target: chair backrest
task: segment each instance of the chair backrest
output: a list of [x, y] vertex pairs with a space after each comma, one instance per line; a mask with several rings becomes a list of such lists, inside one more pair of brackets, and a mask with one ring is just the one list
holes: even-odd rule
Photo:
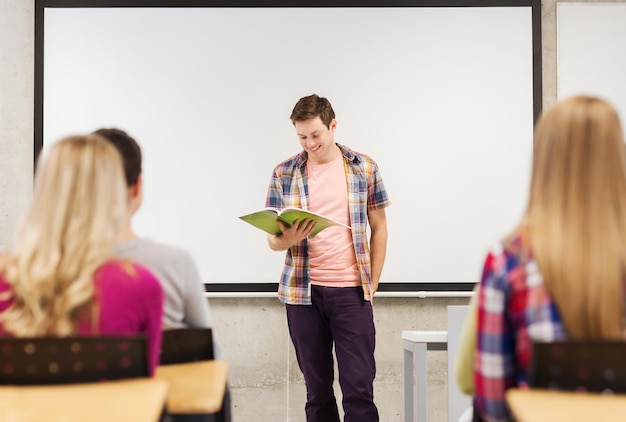
[[149, 367], [147, 353], [147, 340], [142, 336], [109, 336], [85, 337], [60, 337], [18, 338], [0, 337], [0, 385], [41, 385], [95, 382], [149, 376]]
[[542, 388], [555, 390], [574, 391], [604, 392], [609, 391], [620, 393], [626, 392], [626, 342], [620, 341], [563, 341], [550, 343], [538, 342], [533, 344], [533, 356], [529, 370], [529, 386], [536, 388]]
[[209, 328], [184, 328], [178, 329], [164, 330], [163, 335], [160, 359], [160, 364], [164, 365], [214, 359], [214, 352], [212, 330]]

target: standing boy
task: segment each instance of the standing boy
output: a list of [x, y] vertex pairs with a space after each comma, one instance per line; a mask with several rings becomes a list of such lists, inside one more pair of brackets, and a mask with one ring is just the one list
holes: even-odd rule
[[[315, 222], [305, 219], [288, 226], [278, 221], [283, 234], [267, 236], [270, 249], [288, 252], [279, 285], [279, 299], [285, 303], [290, 334], [307, 388], [306, 422], [339, 422], [339, 415], [333, 390], [334, 366], [332, 351], [334, 345], [343, 399], [345, 422], [360, 422], [379, 421], [379, 415], [373, 399], [373, 383], [376, 371], [374, 358], [375, 330], [371, 300], [377, 289], [385, 258], [387, 239], [387, 225], [384, 207], [390, 205], [377, 165], [370, 157], [335, 143], [334, 134], [337, 124], [332, 106], [326, 98], [313, 95], [299, 99], [290, 117], [304, 150], [275, 167], [268, 190], [266, 206], [275, 208], [298, 207], [310, 210], [350, 226], [352, 230], [340, 227], [329, 227], [309, 240]], [[369, 222], [371, 237], [366, 236]]]

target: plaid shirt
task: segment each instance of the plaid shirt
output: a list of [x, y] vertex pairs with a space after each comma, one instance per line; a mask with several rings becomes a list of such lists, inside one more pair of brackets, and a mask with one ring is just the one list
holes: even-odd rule
[[[367, 226], [368, 222], [367, 211], [387, 207], [390, 203], [377, 165], [369, 156], [356, 152], [338, 144], [343, 156], [347, 180], [350, 222], [354, 248], [365, 297], [370, 299], [371, 283], [371, 266]], [[308, 186], [306, 174], [307, 153], [303, 151], [281, 163], [274, 169], [267, 193], [266, 206], [275, 208], [296, 207], [308, 209]], [[278, 294], [280, 301], [289, 304], [311, 304], [310, 274], [307, 238], [287, 250], [284, 268], [280, 280]]]
[[543, 278], [535, 261], [530, 256], [522, 254], [521, 237], [506, 246], [499, 244], [488, 254], [484, 266], [478, 300], [477, 350], [474, 365], [474, 374], [475, 387], [474, 406], [487, 421], [506, 421], [511, 420], [505, 401], [505, 390], [514, 387], [523, 387], [527, 385], [527, 371], [530, 362], [533, 341], [552, 341], [564, 339], [567, 335], [555, 305], [543, 284]]

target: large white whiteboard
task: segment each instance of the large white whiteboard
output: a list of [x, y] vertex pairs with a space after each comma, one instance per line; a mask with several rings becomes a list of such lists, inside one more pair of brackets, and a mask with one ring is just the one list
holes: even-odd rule
[[264, 234], [236, 217], [261, 208], [273, 166], [299, 150], [299, 143], [288, 117], [298, 97], [315, 93], [330, 98], [337, 115], [336, 141], [376, 158], [393, 204], [388, 210], [389, 246], [382, 282], [478, 282], [486, 249], [515, 226], [523, 211], [529, 182], [533, 121], [533, 57], [531, 7], [285, 8], [45, 8], [43, 149], [66, 134], [113, 126], [125, 129], [141, 143], [144, 154], [145, 202], [137, 217], [137, 229], [143, 235], [191, 250], [207, 283], [277, 283], [285, 254], [269, 251]]
[[557, 3], [557, 73], [558, 99], [577, 94], [588, 94], [600, 96], [610, 101], [617, 107], [624, 125], [626, 116], [626, 3]]

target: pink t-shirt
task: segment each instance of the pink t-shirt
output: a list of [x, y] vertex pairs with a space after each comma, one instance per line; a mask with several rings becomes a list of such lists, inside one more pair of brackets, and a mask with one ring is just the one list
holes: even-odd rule
[[[308, 241], [309, 249], [311, 284], [331, 287], [347, 287], [360, 286], [361, 282], [355, 255], [351, 230], [336, 226], [324, 230]], [[314, 164], [309, 161], [307, 163], [307, 174], [309, 194], [309, 210], [324, 215], [343, 224], [350, 225], [347, 191], [347, 183], [344, 165], [343, 156], [339, 155], [335, 160], [322, 164]]]
[[[158, 362], [162, 336], [163, 290], [157, 278], [145, 268], [129, 261], [111, 261], [105, 263], [96, 273], [94, 279], [96, 290], [96, 296], [99, 307], [98, 335], [126, 335], [143, 334], [147, 337], [150, 373], [153, 374]], [[85, 322], [79, 324], [78, 331], [79, 335], [86, 335], [95, 334], [86, 318]], [[7, 291], [11, 288], [2, 277], [0, 277], [0, 294]], [[12, 299], [0, 300], [0, 313], [10, 306]], [[7, 333], [0, 323], [0, 334]]]

